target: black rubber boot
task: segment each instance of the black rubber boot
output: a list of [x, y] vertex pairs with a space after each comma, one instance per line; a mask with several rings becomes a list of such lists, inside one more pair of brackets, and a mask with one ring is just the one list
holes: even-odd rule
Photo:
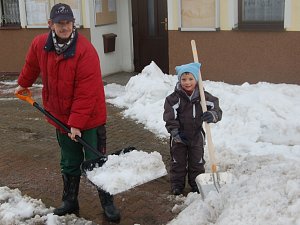
[[115, 222], [119, 221], [121, 217], [120, 215], [120, 211], [114, 206], [113, 199], [113, 195], [110, 195], [109, 193], [102, 190], [98, 190], [100, 200], [102, 208], [103, 208], [105, 216], [106, 216], [109, 221]]
[[61, 216], [67, 214], [71, 214], [73, 213], [77, 215], [79, 214], [79, 206], [77, 197], [78, 197], [79, 186], [80, 180], [80, 176], [72, 176], [64, 174], [62, 175], [64, 186], [64, 187], [62, 199], [62, 205], [54, 210], [53, 213], [56, 215]]

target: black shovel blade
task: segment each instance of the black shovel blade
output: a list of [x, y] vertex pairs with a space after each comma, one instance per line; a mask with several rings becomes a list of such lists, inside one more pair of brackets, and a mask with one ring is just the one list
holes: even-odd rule
[[134, 150], [136, 150], [136, 148], [131, 146], [124, 148], [120, 150], [114, 151], [116, 152], [111, 153], [111, 155], [116, 155], [125, 154]]
[[103, 166], [103, 164], [107, 161], [107, 157], [105, 156], [104, 156], [94, 159], [84, 161], [81, 166], [81, 170], [85, 173], [87, 171], [91, 171], [95, 168]]
[[[95, 168], [101, 167], [107, 160], [107, 156], [101, 156], [101, 157], [94, 159], [84, 161], [81, 166], [81, 169], [83, 172], [84, 173], [88, 171], [92, 171]], [[125, 154], [132, 151], [136, 149], [136, 148], [131, 146], [126, 148], [124, 148], [116, 151], [112, 153], [110, 154], [112, 155], [116, 155]]]

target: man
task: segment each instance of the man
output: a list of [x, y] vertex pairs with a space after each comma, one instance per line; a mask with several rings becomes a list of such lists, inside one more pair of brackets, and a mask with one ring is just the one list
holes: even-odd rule
[[[77, 32], [74, 22], [75, 20], [70, 6], [65, 4], [60, 3], [53, 6], [48, 23], [50, 30], [48, 34], [39, 35], [34, 38], [26, 57], [26, 61], [18, 79], [19, 86], [16, 88], [15, 93], [31, 86], [35, 81], [39, 75], [41, 75], [43, 86], [42, 95], [44, 108], [61, 121], [70, 127], [71, 133], [67, 134], [63, 131], [54, 123], [49, 119], [47, 120], [57, 128], [56, 133], [58, 142], [61, 149], [61, 161], [60, 163], [64, 187], [63, 190], [62, 205], [54, 210], [54, 214], [61, 216], [66, 214], [79, 212], [78, 194], [81, 172], [80, 167], [84, 159], [88, 160], [97, 158], [97, 155], [87, 150], [84, 150], [82, 145], [76, 141], [75, 136], [77, 135], [81, 137], [104, 154], [106, 153], [106, 132], [105, 128], [106, 118], [106, 109], [104, 89], [101, 74], [99, 58], [96, 51], [92, 45], [87, 39]], [[113, 200], [113, 196], [102, 190], [98, 190], [101, 203], [105, 214], [109, 221], [118, 221], [120, 218], [120, 212], [114, 205]]]

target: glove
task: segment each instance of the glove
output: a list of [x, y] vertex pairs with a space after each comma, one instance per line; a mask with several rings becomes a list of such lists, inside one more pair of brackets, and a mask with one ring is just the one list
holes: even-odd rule
[[181, 143], [185, 145], [189, 144], [188, 143], [188, 141], [185, 135], [184, 134], [179, 132], [178, 129], [174, 129], [176, 130], [171, 131], [171, 135], [173, 139], [174, 142], [177, 143]]
[[212, 111], [207, 111], [205, 112], [204, 112], [202, 116], [202, 120], [208, 123], [216, 123], [218, 120], [216, 112]]

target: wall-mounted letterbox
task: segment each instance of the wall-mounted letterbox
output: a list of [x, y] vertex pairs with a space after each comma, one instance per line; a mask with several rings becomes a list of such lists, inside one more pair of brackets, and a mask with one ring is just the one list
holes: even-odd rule
[[108, 33], [110, 34], [104, 34], [102, 35], [103, 37], [104, 53], [107, 53], [115, 51], [115, 42], [117, 35], [113, 33]]

